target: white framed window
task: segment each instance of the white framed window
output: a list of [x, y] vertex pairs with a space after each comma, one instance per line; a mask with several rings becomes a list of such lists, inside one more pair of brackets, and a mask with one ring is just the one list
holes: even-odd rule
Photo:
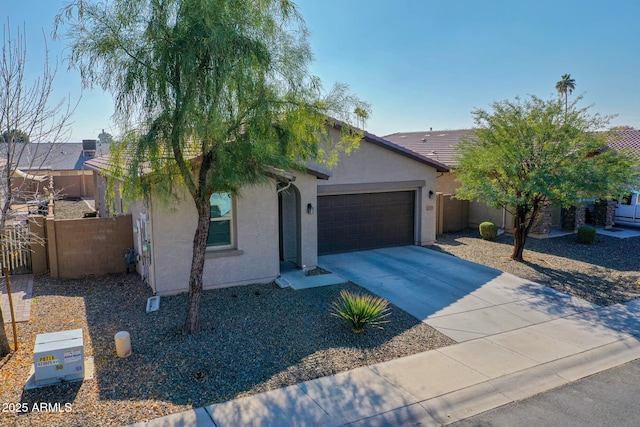
[[234, 244], [233, 239], [233, 201], [230, 193], [214, 193], [210, 198], [211, 211], [209, 229], [209, 236], [207, 242], [207, 248], [220, 249], [232, 248]]

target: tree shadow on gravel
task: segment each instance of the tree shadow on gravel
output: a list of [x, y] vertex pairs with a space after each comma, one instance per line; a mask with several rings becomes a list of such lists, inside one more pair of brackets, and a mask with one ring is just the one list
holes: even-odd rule
[[[302, 290], [281, 289], [275, 284], [255, 285], [204, 291], [201, 309], [202, 332], [187, 337], [182, 331], [187, 304], [187, 294], [161, 298], [160, 310], [146, 314], [146, 299], [152, 295], [150, 290], [137, 276], [114, 275], [94, 279], [90, 287], [80, 281], [48, 279], [43, 290], [44, 294], [84, 298], [87, 326], [92, 345], [99, 400], [140, 401], [150, 400], [197, 407], [270, 390], [351, 369], [452, 344], [452, 340], [398, 308], [392, 307], [391, 322], [384, 325], [384, 329], [371, 329], [356, 336], [343, 321], [330, 314], [330, 304], [337, 300], [342, 289], [368, 293], [363, 289], [352, 283], [327, 287]], [[115, 353], [114, 336], [120, 330], [129, 331], [131, 338], [133, 354], [127, 358], [118, 358]], [[71, 385], [53, 386], [58, 390], [55, 401], [73, 402]], [[34, 402], [50, 391], [38, 389], [24, 398]]]
[[21, 414], [35, 413], [40, 412], [69, 412], [73, 408], [73, 404], [80, 390], [83, 385], [83, 381], [77, 381], [58, 384], [30, 390], [23, 390], [20, 403], [26, 406], [27, 411], [22, 411]]
[[635, 238], [621, 239], [609, 236], [597, 235], [596, 241], [592, 245], [579, 244], [575, 235], [565, 236], [539, 240], [533, 239], [527, 239], [525, 250], [571, 259], [619, 271], [635, 271], [640, 270], [640, 262], [638, 262], [638, 253], [640, 253], [640, 237]]
[[605, 306], [618, 303], [623, 303], [638, 297], [640, 295], [630, 293], [629, 289], [616, 280], [608, 277], [596, 276], [592, 274], [573, 271], [566, 271], [554, 268], [541, 266], [540, 264], [524, 260], [523, 264], [531, 268], [541, 275], [545, 277], [544, 284], [561, 292], [569, 294], [592, 302], [601, 306]]

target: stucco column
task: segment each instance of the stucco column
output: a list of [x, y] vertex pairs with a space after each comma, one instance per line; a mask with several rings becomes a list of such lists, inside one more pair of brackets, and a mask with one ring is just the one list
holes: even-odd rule
[[44, 244], [35, 243], [32, 238], [30, 243], [31, 253], [31, 266], [33, 274], [43, 274], [47, 272], [47, 254], [45, 222], [45, 217], [37, 215], [39, 216], [29, 216], [29, 222], [30, 234], [43, 240]]

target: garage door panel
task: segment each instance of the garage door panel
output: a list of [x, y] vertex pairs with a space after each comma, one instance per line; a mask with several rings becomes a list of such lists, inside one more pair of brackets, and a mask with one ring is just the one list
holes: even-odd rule
[[405, 191], [403, 192], [351, 194], [342, 195], [318, 196], [318, 254], [324, 254], [369, 249], [380, 247], [414, 244], [414, 207], [415, 191]]

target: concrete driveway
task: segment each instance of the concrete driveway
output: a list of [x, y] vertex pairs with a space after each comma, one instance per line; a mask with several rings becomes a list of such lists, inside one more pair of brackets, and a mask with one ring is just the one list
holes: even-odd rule
[[596, 308], [596, 305], [500, 271], [432, 250], [416, 246], [396, 247], [323, 256], [319, 257], [319, 265], [361, 286], [382, 297], [458, 342], [484, 337], [545, 322]]

